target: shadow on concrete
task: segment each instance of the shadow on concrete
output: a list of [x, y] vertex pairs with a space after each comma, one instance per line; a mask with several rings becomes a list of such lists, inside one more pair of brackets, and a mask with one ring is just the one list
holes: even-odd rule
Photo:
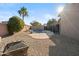
[[49, 56], [79, 56], [79, 41], [76, 40], [68, 37], [57, 35], [53, 35], [55, 36], [50, 37], [50, 41], [51, 40], [57, 45], [55, 46], [49, 46]]

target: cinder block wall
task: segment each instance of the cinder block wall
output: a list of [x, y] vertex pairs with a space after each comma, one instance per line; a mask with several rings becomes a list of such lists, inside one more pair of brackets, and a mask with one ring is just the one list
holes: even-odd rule
[[79, 4], [77, 3], [75, 4], [66, 4], [66, 5], [62, 13], [61, 14], [60, 28], [60, 34], [63, 35], [70, 37], [74, 39], [75, 39], [79, 40]]
[[4, 36], [4, 35], [8, 34], [8, 32], [7, 25], [5, 24], [0, 23], [0, 36]]

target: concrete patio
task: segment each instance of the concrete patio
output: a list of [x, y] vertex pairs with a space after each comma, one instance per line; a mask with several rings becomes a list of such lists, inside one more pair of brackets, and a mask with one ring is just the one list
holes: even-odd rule
[[49, 39], [50, 37], [45, 33], [35, 33], [31, 34], [27, 34], [34, 39]]

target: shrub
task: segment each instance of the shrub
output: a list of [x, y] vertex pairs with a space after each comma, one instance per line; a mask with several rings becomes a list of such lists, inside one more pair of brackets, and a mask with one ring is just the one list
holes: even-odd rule
[[8, 30], [10, 34], [16, 32], [18, 32], [24, 28], [24, 21], [20, 18], [16, 16], [14, 16], [10, 18], [7, 25], [8, 25]]

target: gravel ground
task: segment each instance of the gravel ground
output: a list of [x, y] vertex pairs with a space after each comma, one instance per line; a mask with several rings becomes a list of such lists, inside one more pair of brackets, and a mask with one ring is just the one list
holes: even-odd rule
[[26, 32], [22, 32], [15, 34], [12, 36], [7, 37], [3, 38], [1, 43], [0, 44], [0, 54], [1, 52], [4, 48], [6, 44], [14, 41], [18, 41], [22, 40], [26, 43], [27, 47], [28, 45], [29, 47], [27, 51], [27, 55], [30, 56], [79, 56], [79, 41], [78, 41], [75, 39], [73, 39], [63, 36], [56, 35], [54, 36], [50, 39], [44, 39], [42, 40], [38, 39], [34, 39], [29, 36], [28, 35]]
[[0, 51], [2, 51], [4, 49], [5, 45], [11, 42], [14, 42], [22, 40], [25, 42], [27, 46], [29, 46], [27, 53], [28, 56], [44, 56], [49, 55], [49, 46], [54, 46], [55, 45], [54, 42], [49, 39], [45, 39], [41, 40], [34, 39], [29, 36], [28, 35], [26, 32], [22, 32], [15, 34], [11, 36], [3, 38], [2, 41]]

